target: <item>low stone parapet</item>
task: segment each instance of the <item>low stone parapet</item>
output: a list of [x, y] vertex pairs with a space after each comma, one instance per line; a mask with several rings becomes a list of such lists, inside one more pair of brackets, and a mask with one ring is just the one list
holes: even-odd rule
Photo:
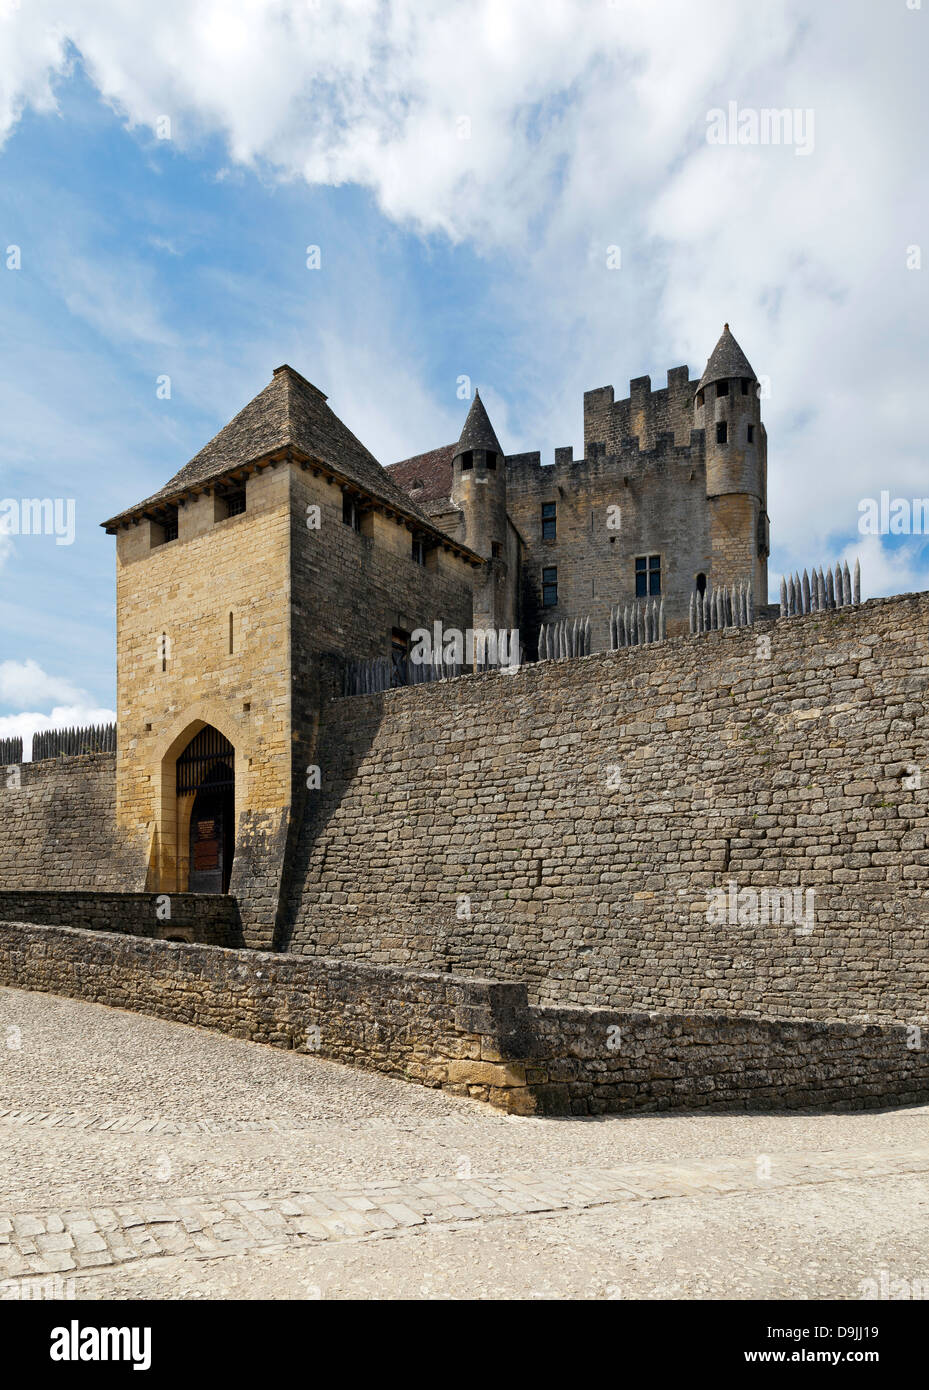
[[485, 1101], [521, 1115], [592, 1114], [640, 1110], [713, 1109], [858, 1108], [925, 1101], [929, 1096], [929, 1029], [916, 1023], [773, 1020], [757, 1016], [528, 1006], [525, 984], [402, 969], [353, 961], [241, 950], [69, 927], [0, 922], [0, 983], [124, 1008], [354, 1065]]

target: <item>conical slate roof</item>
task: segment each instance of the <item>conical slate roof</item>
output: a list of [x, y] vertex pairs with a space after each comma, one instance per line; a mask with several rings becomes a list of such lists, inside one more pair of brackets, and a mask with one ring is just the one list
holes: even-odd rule
[[434, 527], [407, 494], [326, 404], [326, 396], [291, 367], [286, 364], [274, 370], [272, 381], [157, 493], [102, 525], [114, 529], [118, 523], [178, 497], [190, 489], [289, 446], [331, 468], [340, 477], [407, 516], [426, 522], [431, 531]]
[[499, 454], [503, 453], [478, 391], [476, 391], [464, 425], [455, 453], [455, 457], [469, 450], [478, 450], [493, 451]]
[[698, 391], [707, 384], [721, 379], [747, 377], [755, 380], [755, 373], [738, 343], [731, 333], [727, 323], [708, 361], [704, 372], [698, 384]]

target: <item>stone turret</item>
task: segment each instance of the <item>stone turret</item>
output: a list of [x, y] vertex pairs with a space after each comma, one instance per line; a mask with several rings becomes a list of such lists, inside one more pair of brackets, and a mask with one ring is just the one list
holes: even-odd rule
[[712, 563], [712, 583], [726, 585], [751, 580], [756, 602], [765, 603], [767, 595], [768, 520], [766, 510], [766, 432], [761, 420], [758, 382], [754, 371], [726, 323], [697, 387], [694, 402], [694, 425], [705, 432], [706, 484]]
[[451, 501], [463, 517], [463, 528], [459, 537], [468, 547], [486, 559], [484, 577], [475, 584], [474, 607], [474, 626], [509, 627], [513, 625], [513, 585], [508, 580], [509, 524], [507, 514], [507, 490], [505, 457], [477, 389], [453, 457]]

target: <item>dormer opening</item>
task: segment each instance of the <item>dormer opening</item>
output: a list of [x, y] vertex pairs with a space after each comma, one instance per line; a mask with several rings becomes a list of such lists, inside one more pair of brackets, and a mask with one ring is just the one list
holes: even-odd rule
[[215, 498], [214, 521], [219, 522], [244, 513], [246, 509], [246, 495], [245, 486], [216, 491]]
[[343, 522], [357, 532], [361, 532], [361, 512], [355, 500], [349, 492], [343, 492], [343, 503], [342, 518]]
[[178, 539], [179, 519], [179, 510], [177, 506], [167, 508], [162, 512], [157, 521], [152, 523], [151, 530], [151, 544], [152, 548]]

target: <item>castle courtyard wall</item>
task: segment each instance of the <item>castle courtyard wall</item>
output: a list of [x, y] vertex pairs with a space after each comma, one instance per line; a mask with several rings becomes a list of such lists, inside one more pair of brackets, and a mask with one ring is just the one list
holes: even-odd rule
[[[292, 952], [527, 981], [533, 1003], [762, 1013], [778, 1017], [926, 1019], [929, 963], [926, 946], [929, 810], [929, 593], [655, 645], [333, 702], [325, 712], [319, 740], [323, 785], [307, 809], [297, 850], [289, 948]], [[728, 921], [730, 886], [799, 892], [803, 912], [814, 893], [813, 922], [752, 919], [751, 904]], [[727, 921], [707, 918], [711, 891], [725, 894]]]
[[101, 753], [72, 757], [61, 757], [0, 768], [0, 889], [116, 890], [144, 888], [148, 862], [117, 830], [115, 753]]

